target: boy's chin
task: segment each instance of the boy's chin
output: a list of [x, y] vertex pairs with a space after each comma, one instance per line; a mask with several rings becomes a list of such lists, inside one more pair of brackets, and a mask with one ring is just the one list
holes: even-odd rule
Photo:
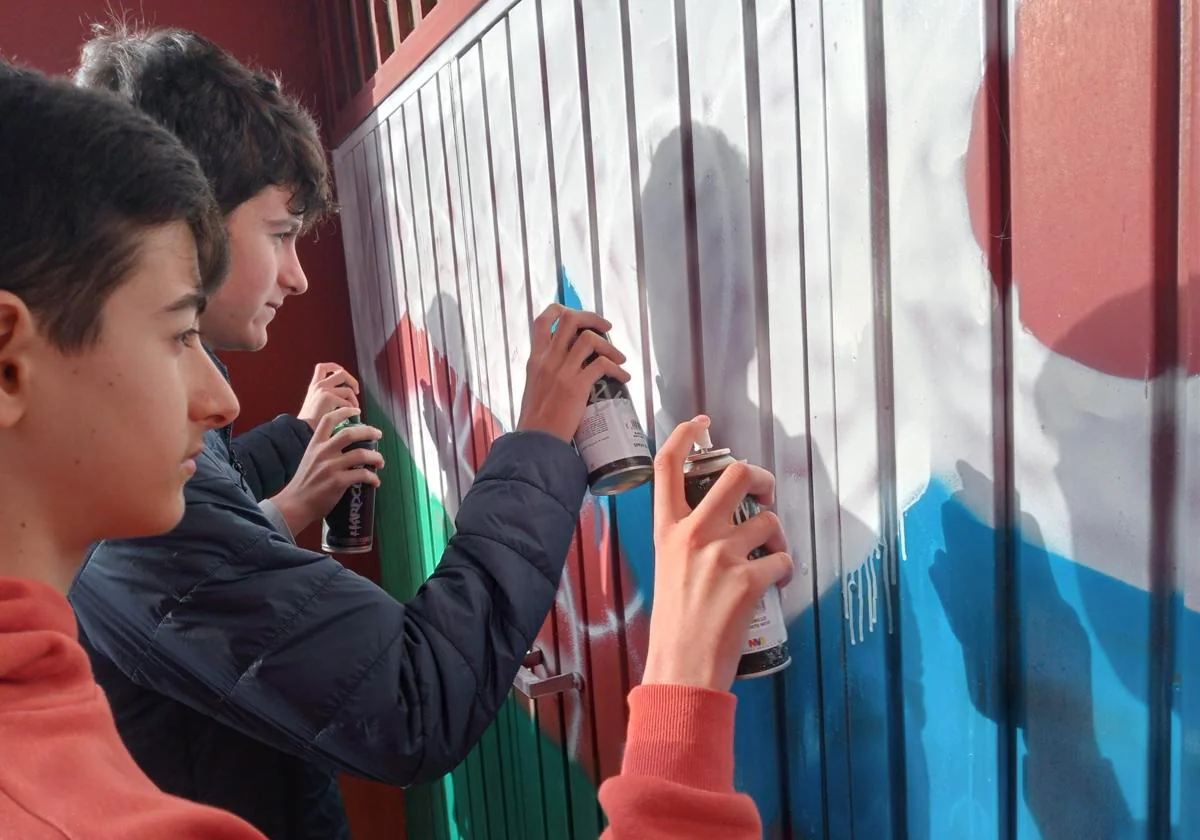
[[213, 348], [217, 350], [233, 352], [256, 352], [265, 348], [268, 342], [268, 337], [265, 328], [253, 327], [237, 337], [231, 337]]
[[182, 520], [185, 508], [182, 486], [179, 491], [172, 500], [165, 500], [154, 509], [144, 511], [145, 515], [129, 522], [126, 532], [121, 538], [132, 539], [154, 537], [168, 533], [178, 526]]
[[247, 334], [245, 343], [240, 349], [247, 352], [255, 352], [264, 349], [268, 343], [268, 332], [266, 326], [255, 325]]

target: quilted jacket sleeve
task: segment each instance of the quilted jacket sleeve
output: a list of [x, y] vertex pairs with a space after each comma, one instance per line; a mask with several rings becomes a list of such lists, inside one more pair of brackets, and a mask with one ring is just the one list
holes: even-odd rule
[[437, 779], [462, 761], [497, 713], [529, 647], [551, 609], [586, 486], [586, 469], [570, 445], [539, 433], [515, 433], [499, 438], [460, 508], [455, 532], [433, 576], [403, 605], [330, 557], [298, 548], [279, 536], [259, 510], [231, 480], [192, 481], [184, 523], [166, 538], [100, 544], [77, 581], [72, 598], [91, 643], [132, 679], [281, 749], [370, 778], [404, 786]]
[[294, 476], [313, 434], [307, 423], [289, 415], [281, 415], [272, 420], [233, 438], [231, 446], [234, 453], [243, 466], [245, 478], [256, 500], [268, 499], [278, 493]]

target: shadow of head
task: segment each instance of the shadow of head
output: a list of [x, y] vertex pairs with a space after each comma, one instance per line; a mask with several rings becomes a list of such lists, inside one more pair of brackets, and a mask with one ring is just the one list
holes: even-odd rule
[[456, 442], [455, 433], [459, 418], [455, 416], [456, 405], [461, 410], [471, 411], [471, 400], [460, 403], [460, 390], [468, 386], [472, 362], [469, 346], [463, 342], [464, 327], [462, 311], [457, 300], [446, 292], [439, 292], [425, 312], [425, 331], [433, 352], [429, 355], [430, 371], [418, 373], [417, 389], [420, 402], [423, 422], [430, 437], [435, 442], [441, 467], [457, 476], [458, 462], [456, 451], [467, 442]]
[[[702, 410], [713, 416], [714, 427], [722, 427], [722, 415], [728, 403], [746, 400], [747, 368], [755, 353], [756, 337], [753, 329], [738, 329], [739, 325], [753, 324], [752, 258], [750, 232], [749, 172], [744, 156], [721, 131], [697, 122], [674, 130], [656, 147], [641, 196], [645, 243], [645, 276], [653, 346], [658, 368], [657, 385], [662, 405], [671, 422], [683, 420]], [[695, 386], [698, 377], [696, 340], [701, 342], [707, 381], [722, 383], [720, 394], [707, 393], [702, 407]], [[692, 296], [697, 297], [704, 324], [692, 322]], [[689, 242], [694, 244], [695, 263], [689, 258]], [[713, 329], [719, 323], [729, 324], [729, 329]]]
[[434, 345], [435, 355], [439, 354], [457, 367], [459, 373], [463, 373], [472, 362], [463, 341], [464, 333], [463, 313], [458, 301], [451, 295], [445, 292], [438, 292], [425, 313], [426, 330]]

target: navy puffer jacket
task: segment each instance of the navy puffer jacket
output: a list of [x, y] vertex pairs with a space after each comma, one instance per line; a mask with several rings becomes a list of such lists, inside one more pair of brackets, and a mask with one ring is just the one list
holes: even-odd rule
[[273, 529], [256, 500], [277, 491], [292, 475], [307, 443], [307, 426], [293, 418], [281, 418], [233, 442], [243, 470], [233, 462], [227, 430], [209, 432], [197, 472], [186, 488], [186, 514], [180, 526], [163, 538], [104, 542], [95, 547], [70, 593], [85, 641], [128, 748], [151, 778], [169, 792], [236, 812], [274, 840], [349, 838], [344, 811], [332, 773], [338, 769], [400, 786], [436, 780], [462, 761], [497, 713], [530, 646], [552, 606], [586, 487], [586, 469], [571, 445], [541, 433], [512, 433], [499, 438], [460, 507], [455, 533], [435, 573], [410, 602], [400, 603], [329, 556], [299, 548]]

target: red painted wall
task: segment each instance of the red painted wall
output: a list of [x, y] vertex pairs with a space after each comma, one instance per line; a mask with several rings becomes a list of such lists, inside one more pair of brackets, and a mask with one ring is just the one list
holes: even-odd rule
[[[310, 283], [308, 294], [290, 300], [272, 328], [270, 346], [261, 353], [225, 356], [243, 409], [237, 427], [245, 429], [285, 411], [295, 412], [301, 405], [314, 363], [334, 360], [354, 370], [356, 366], [344, 257], [338, 224], [332, 221], [301, 243], [298, 249]], [[300, 97], [326, 126], [329, 122], [313, 3], [293, 0], [242, 0], [210, 4], [175, 0], [139, 0], [127, 7], [148, 25], [185, 27], [202, 33], [243, 60], [278, 72], [289, 90]], [[0, 0], [0, 57], [52, 73], [67, 73], [74, 67], [91, 22], [106, 20], [109, 6], [120, 10], [120, 3], [109, 0], [57, 0], [53, 3], [30, 4]], [[356, 840], [404, 837], [403, 796], [399, 790], [351, 779], [342, 779]], [[376, 553], [342, 560], [360, 572], [378, 581], [379, 563]], [[313, 548], [320, 535], [315, 527], [301, 536], [301, 542]]]

